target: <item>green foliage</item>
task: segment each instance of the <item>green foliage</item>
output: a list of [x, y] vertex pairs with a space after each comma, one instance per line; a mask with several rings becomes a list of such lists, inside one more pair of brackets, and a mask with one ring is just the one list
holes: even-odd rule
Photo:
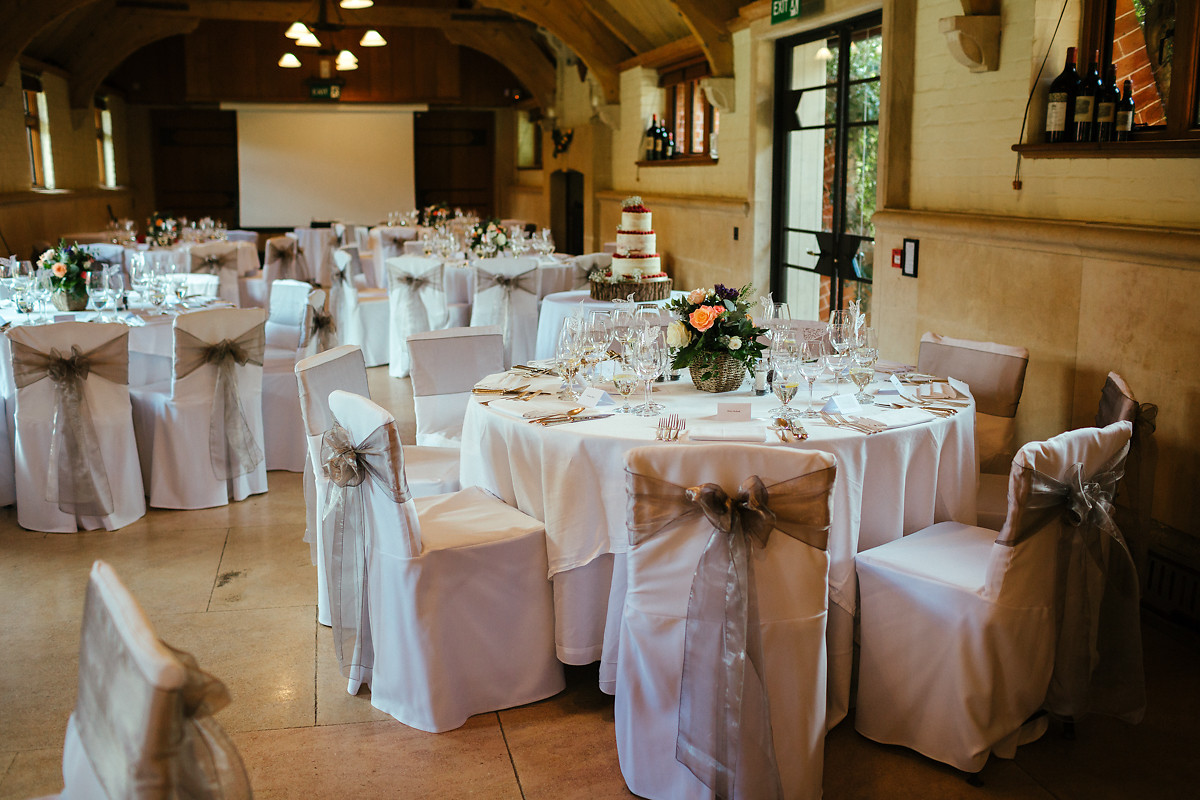
[[756, 326], [748, 311], [752, 304], [746, 299], [755, 291], [751, 283], [737, 290], [719, 284], [710, 290], [698, 289], [669, 303], [666, 308], [678, 317], [668, 328], [668, 342], [673, 352], [672, 369], [693, 368], [701, 379], [713, 377], [713, 357], [722, 354], [733, 357], [749, 369], [762, 354], [764, 348], [757, 338], [767, 333], [766, 329]]

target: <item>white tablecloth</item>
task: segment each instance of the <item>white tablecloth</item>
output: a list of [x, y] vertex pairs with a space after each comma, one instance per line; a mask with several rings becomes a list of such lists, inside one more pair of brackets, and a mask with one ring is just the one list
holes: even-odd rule
[[[467, 412], [462, 437], [462, 486], [479, 485], [546, 524], [549, 568], [555, 584], [556, 640], [560, 658], [568, 663], [615, 662], [616, 632], [603, 633], [616, 622], [623, 599], [623, 553], [627, 551], [624, 455], [632, 447], [654, 443], [655, 418], [619, 415], [600, 420], [548, 427], [530, 424], [472, 402]], [[839, 459], [830, 537], [829, 718], [831, 726], [848, 710], [856, 591], [854, 554], [947, 519], [974, 524], [977, 467], [974, 448], [974, 407], [946, 419], [931, 417], [927, 423], [898, 428], [870, 436], [808, 423], [809, 438], [801, 446], [831, 452]], [[717, 401], [749, 401], [757, 418], [778, 404], [772, 396], [756, 397], [748, 389], [717, 395], [695, 391], [685, 373], [683, 381], [656, 385], [655, 399], [693, 423], [715, 414]], [[773, 434], [762, 446], [799, 446], [780, 444]], [[818, 397], [829, 392], [829, 384], [817, 383]], [[886, 422], [889, 415], [882, 410], [869, 415]], [[794, 401], [802, 406], [806, 392]]]
[[[612, 301], [591, 300], [590, 289], [582, 289], [549, 294], [543, 297], [540, 311], [535, 352], [535, 359], [549, 359], [554, 357], [559, 334], [565, 319], [574, 313], [582, 302], [585, 311], [596, 310], [613, 310]], [[655, 305], [663, 307], [672, 299], [682, 296], [686, 293], [676, 291], [668, 300], [656, 301]], [[664, 311], [664, 324], [670, 321]]]

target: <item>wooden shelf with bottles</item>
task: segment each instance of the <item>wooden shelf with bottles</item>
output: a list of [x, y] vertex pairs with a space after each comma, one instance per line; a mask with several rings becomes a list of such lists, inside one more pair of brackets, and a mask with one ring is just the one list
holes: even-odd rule
[[1200, 158], [1200, 138], [1183, 139], [1140, 139], [1112, 142], [1046, 143], [1015, 144], [1011, 149], [1025, 158], [1035, 159], [1044, 158]]
[[640, 160], [635, 163], [639, 167], [699, 166], [716, 165], [719, 160], [708, 155], [690, 155], [675, 157], [670, 159], [648, 160]]

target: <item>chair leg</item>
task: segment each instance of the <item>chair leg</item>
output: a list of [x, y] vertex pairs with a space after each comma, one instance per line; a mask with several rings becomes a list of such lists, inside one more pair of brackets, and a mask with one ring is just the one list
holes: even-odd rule
[[1062, 731], [1061, 735], [1064, 740], [1069, 741], [1074, 741], [1076, 737], [1075, 723], [1073, 717], [1065, 717], [1062, 722]]

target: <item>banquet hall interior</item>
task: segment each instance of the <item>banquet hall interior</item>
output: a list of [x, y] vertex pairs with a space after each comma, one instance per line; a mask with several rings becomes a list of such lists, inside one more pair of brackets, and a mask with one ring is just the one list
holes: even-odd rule
[[[112, 494], [145, 506], [122, 524], [45, 525], [62, 452], [48, 415], [22, 422], [19, 333], [36, 314], [2, 288], [4, 432], [0, 444], [0, 606], [7, 611], [0, 662], [0, 800], [62, 792], [85, 681], [80, 662], [100, 560], [110, 565], [164, 643], [187, 653], [228, 688], [229, 704], [215, 711], [258, 797], [478, 797], [1195, 798], [1200, 729], [1200, 80], [1200, 3], [1152, 0], [0, 0], [0, 256], [31, 263], [57, 245], [118, 243], [126, 280], [109, 318], [128, 325], [128, 471], [109, 465]], [[774, 752], [782, 794], [716, 790], [684, 767], [678, 673], [673, 704], [628, 682], [676, 641], [632, 630], [616, 586], [637, 603], [641, 541], [625, 527], [627, 441], [597, 426], [648, 419], [631, 415], [531, 424], [495, 410], [546, 378], [536, 365], [499, 389], [483, 386], [485, 375], [558, 355], [575, 306], [597, 298], [625, 252], [631, 209], [650, 212], [669, 292], [650, 298], [663, 313], [709, 304], [754, 326], [762, 294], [829, 338], [833, 316], [870, 322], [878, 400], [895, 384], [893, 413], [926, 413], [919, 426], [801, 418], [814, 449], [835, 452], [839, 477], [827, 497], [828, 591], [820, 591], [817, 706], [789, 697], [802, 722], [771, 716], [776, 743], [808, 724], [814, 752]], [[382, 709], [385, 656], [418, 643], [386, 639], [388, 616], [341, 623], [324, 525], [329, 507], [352, 508], [312, 459], [322, 448], [292, 366], [326, 349], [319, 321], [341, 307], [335, 342], [364, 352], [369, 397], [394, 419], [424, 529], [444, 510], [420, 495], [424, 417], [440, 402], [416, 350], [439, 323], [398, 321], [431, 278], [402, 272], [401, 263], [432, 262], [438, 250], [440, 327], [492, 336], [504, 363], [469, 375], [445, 485], [466, 503], [493, 502], [546, 532], [550, 667], [565, 687], [486, 707], [435, 734]], [[1101, 421], [1115, 389], [1128, 401], [1120, 429], [1131, 448], [1110, 526], [1051, 526], [1094, 533], [1089, 557], [1129, 565], [1135, 668], [1095, 692], [1117, 695], [1144, 676], [1144, 700], [1133, 714], [1022, 714], [1013, 736], [1042, 726], [1015, 750], [993, 740], [956, 762], [913, 742], [946, 723], [912, 686], [950, 694], [974, 721], [1013, 688], [971, 660], [978, 646], [1019, 658], [1055, 645], [988, 627], [954, 638], [966, 610], [933, 607], [953, 624], [891, 614], [892, 634], [915, 649], [904, 658], [878, 655], [880, 584], [897, 587], [929, 567], [882, 554], [943, 524], [980, 532], [988, 477], [999, 490], [999, 520], [982, 547], [1015, 550], [1020, 459], [1046, 458], [1064, 432], [1117, 430]], [[170, 445], [209, 469], [209, 405], [186, 441], [179, 346], [190, 291], [216, 285], [204, 305], [256, 307], [267, 329], [261, 412], [248, 413], [248, 431], [266, 439], [256, 472], [216, 482], [221, 500], [201, 503]], [[1023, 351], [1002, 464], [980, 479], [978, 445], [993, 414], [980, 389], [925, 365], [939, 344], [984, 343], [966, 359]], [[657, 397], [688, 411], [684, 442], [645, 422], [640, 451], [680, 452], [679, 475], [718, 400], [765, 406], [752, 359], [737, 368], [741, 388], [714, 396], [658, 363]], [[175, 276], [136, 320], [131, 299], [144, 266], [179, 250], [197, 273], [200, 247], [238, 241], [234, 265], [209, 256], [210, 283]], [[548, 243], [537, 271], [560, 267], [565, 284], [548, 293], [486, 270], [509, 240]], [[302, 280], [298, 332], [278, 381], [271, 383], [274, 275]], [[526, 635], [542, 611], [477, 604], [453, 633], [504, 638], [477, 614]], [[344, 627], [375, 636], [376, 683], [348, 693]], [[573, 651], [566, 617], [588, 596], [595, 641]], [[270, 433], [289, 422], [267, 394], [283, 386], [296, 420], [277, 460]], [[681, 743], [654, 776], [656, 714]], [[1074, 122], [1096, 65], [1092, 95], [1114, 122]], [[1059, 73], [1076, 75], [1067, 122], [1055, 121]], [[813, 379], [798, 378], [782, 407], [807, 407]], [[755, 443], [785, 444], [789, 426], [762, 422]], [[927, 676], [961, 657], [967, 677], [939, 682]], [[489, 316], [480, 312], [488, 288], [511, 304]], [[100, 443], [114, 420], [92, 403]], [[194, 242], [153, 241], [177, 224]], [[432, 234], [439, 213], [460, 236]], [[816, 775], [815, 786], [789, 784], [794, 772]], [[936, 374], [949, 394], [922, 395]], [[471, 285], [458, 304], [451, 275]], [[50, 310], [46, 328], [74, 319]], [[467, 656], [430, 667], [452, 673]], [[758, 581], [785, 580], [759, 564]]]

